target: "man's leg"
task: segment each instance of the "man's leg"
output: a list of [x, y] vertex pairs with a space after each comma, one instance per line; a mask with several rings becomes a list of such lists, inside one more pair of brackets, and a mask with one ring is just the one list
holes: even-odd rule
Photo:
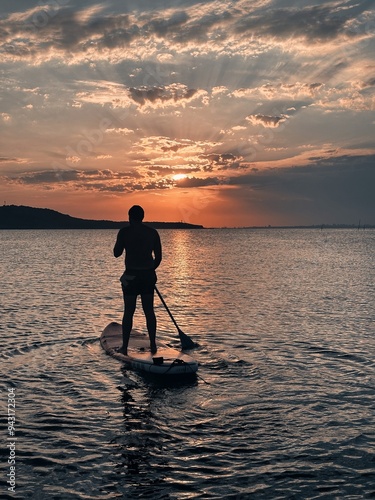
[[157, 327], [156, 316], [154, 310], [154, 293], [150, 294], [142, 294], [141, 297], [143, 310], [145, 315], [146, 319], [147, 328], [150, 340], [150, 347], [153, 354], [157, 352], [156, 341], [156, 325]]
[[136, 303], [137, 295], [124, 295], [124, 313], [122, 323], [123, 340], [123, 344], [120, 350], [123, 354], [127, 354], [127, 350], [131, 331], [133, 323], [133, 317], [136, 307]]

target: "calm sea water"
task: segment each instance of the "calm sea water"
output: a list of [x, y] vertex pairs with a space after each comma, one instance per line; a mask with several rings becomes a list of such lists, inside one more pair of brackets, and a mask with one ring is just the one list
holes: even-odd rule
[[[375, 478], [374, 397], [375, 393], [374, 286], [375, 230], [160, 230], [164, 249], [164, 259], [159, 271], [159, 288], [182, 330], [201, 345], [193, 353], [200, 363], [199, 378], [182, 383], [160, 383], [128, 370], [102, 352], [98, 339], [103, 328], [111, 321], [121, 321], [122, 297], [118, 279], [122, 272], [123, 260], [111, 257], [116, 231], [0, 231], [1, 299], [1, 401], [2, 409], [1, 498], [40, 499], [148, 498], [153, 499], [352, 499], [375, 498]], [[178, 333], [157, 298], [158, 337], [173, 345], [178, 345]], [[16, 403], [15, 437], [10, 437], [6, 419], [9, 388], [14, 388]], [[16, 494], [8, 491], [9, 459], [15, 458]], [[144, 330], [144, 319], [140, 310], [135, 316], [135, 327]], [[15, 441], [15, 451], [7, 446]]]

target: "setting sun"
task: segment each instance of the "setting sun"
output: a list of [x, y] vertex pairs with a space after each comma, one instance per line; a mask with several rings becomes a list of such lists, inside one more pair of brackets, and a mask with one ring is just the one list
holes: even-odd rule
[[178, 173], [180, 174], [176, 174], [172, 176], [172, 179], [176, 181], [177, 181], [187, 178], [187, 175], [186, 174]]

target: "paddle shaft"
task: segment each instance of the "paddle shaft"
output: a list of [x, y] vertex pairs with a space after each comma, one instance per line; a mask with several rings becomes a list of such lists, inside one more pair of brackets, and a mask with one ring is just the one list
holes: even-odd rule
[[172, 314], [163, 298], [155, 284], [155, 289], [162, 303], [169, 315], [177, 329], [180, 331], [180, 329]]
[[177, 323], [163, 298], [155, 284], [155, 289], [162, 303], [169, 315], [177, 329], [181, 343], [183, 349], [191, 349], [197, 346], [199, 344], [197, 344], [187, 335], [180, 329]]

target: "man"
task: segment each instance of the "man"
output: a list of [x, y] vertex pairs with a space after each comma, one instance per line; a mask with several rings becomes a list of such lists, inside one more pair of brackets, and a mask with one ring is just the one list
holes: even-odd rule
[[156, 354], [156, 318], [154, 310], [154, 289], [157, 279], [155, 271], [158, 267], [162, 259], [162, 248], [159, 234], [155, 229], [143, 224], [144, 212], [142, 206], [134, 205], [128, 211], [130, 225], [119, 230], [113, 252], [116, 258], [120, 256], [125, 249], [125, 271], [121, 278], [124, 301], [124, 312], [122, 324], [123, 336], [123, 343], [120, 352], [126, 355], [133, 322], [133, 317], [136, 307], [137, 296], [140, 295], [150, 340], [150, 346], [152, 354]]

